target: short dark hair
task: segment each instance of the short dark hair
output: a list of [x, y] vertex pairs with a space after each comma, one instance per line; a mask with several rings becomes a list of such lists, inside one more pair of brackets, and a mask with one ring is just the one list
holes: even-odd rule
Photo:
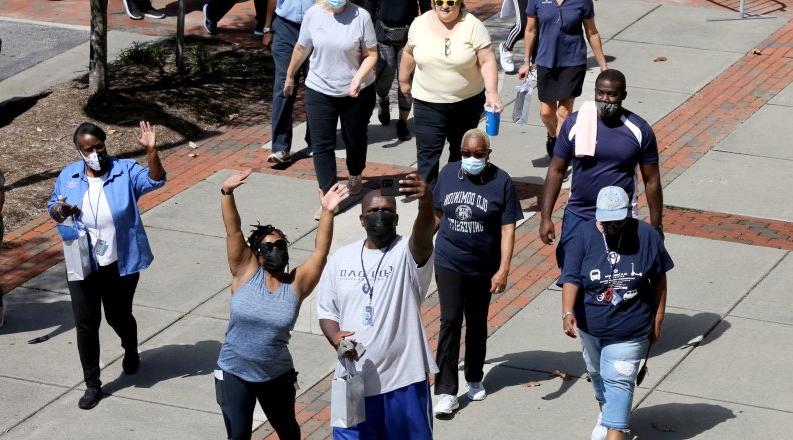
[[78, 137], [83, 134], [88, 134], [100, 139], [103, 143], [106, 139], [106, 134], [104, 130], [98, 126], [90, 122], [82, 122], [77, 128], [74, 133], [73, 137], [73, 141], [74, 145], [79, 147], [78, 142]]
[[259, 254], [258, 250], [265, 237], [273, 233], [277, 233], [279, 235], [289, 244], [289, 241], [284, 233], [279, 229], [269, 224], [265, 225], [258, 224], [256, 225], [250, 225], [254, 228], [247, 239], [249, 248], [253, 251], [254, 254]]
[[596, 79], [596, 83], [602, 80], [607, 80], [613, 83], [618, 83], [622, 86], [620, 90], [625, 91], [627, 86], [626, 79], [623, 73], [618, 70], [614, 69], [606, 69], [599, 74]]

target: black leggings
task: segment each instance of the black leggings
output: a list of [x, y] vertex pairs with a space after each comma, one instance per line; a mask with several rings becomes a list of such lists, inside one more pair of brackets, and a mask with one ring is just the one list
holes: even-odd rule
[[[529, 0], [512, 0], [516, 11], [515, 16], [516, 21], [514, 25], [510, 30], [505, 41], [505, 46], [507, 50], [512, 51], [517, 42], [524, 38], [526, 24], [527, 20], [526, 9]], [[504, 0], [509, 1], [511, 0]]]
[[483, 378], [483, 367], [486, 354], [487, 328], [487, 316], [492, 295], [490, 291], [492, 277], [469, 275], [436, 266], [435, 271], [441, 310], [441, 324], [439, 333], [436, 360], [439, 370], [435, 377], [435, 394], [447, 394], [456, 395], [458, 391], [458, 364], [463, 317], [466, 322], [464, 374], [467, 382], [481, 382]]
[[101, 387], [99, 362], [100, 352], [99, 329], [102, 318], [102, 305], [108, 323], [120, 338], [122, 347], [127, 351], [137, 351], [137, 323], [132, 313], [132, 306], [134, 295], [139, 278], [139, 273], [120, 276], [117, 262], [99, 268], [81, 281], [69, 281], [68, 285], [74, 315], [77, 338], [77, 346], [82, 366], [86, 387]]
[[301, 440], [300, 429], [295, 417], [295, 403], [296, 391], [295, 387], [297, 372], [293, 369], [267, 382], [249, 382], [222, 370], [223, 380], [215, 379], [216, 400], [221, 408], [228, 437], [231, 440], [250, 439], [255, 404], [258, 400], [269, 422], [281, 440]]

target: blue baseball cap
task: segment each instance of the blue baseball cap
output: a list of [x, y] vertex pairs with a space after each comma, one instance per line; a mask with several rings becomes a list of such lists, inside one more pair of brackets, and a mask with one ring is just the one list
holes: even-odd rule
[[614, 186], [609, 186], [601, 189], [598, 194], [596, 204], [596, 211], [595, 216], [597, 221], [603, 222], [624, 220], [627, 217], [630, 206], [630, 200], [625, 190], [620, 187]]

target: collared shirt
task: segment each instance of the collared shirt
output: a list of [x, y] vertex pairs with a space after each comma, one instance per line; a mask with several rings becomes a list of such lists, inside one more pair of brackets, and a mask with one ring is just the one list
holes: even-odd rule
[[[119, 272], [123, 276], [139, 272], [147, 268], [154, 261], [137, 205], [137, 200], [143, 195], [164, 185], [165, 179], [157, 181], [149, 177], [149, 170], [130, 159], [119, 159], [109, 156], [110, 167], [106, 175], [103, 191], [111, 210], [116, 231], [116, 241]], [[54, 190], [48, 203], [48, 211], [50, 212], [60, 196], [66, 196], [66, 203], [75, 205], [82, 210], [84, 197], [89, 186], [85, 171], [84, 161], [80, 160], [66, 166], [59, 175], [56, 181]], [[96, 267], [96, 260], [92, 255], [92, 264]]]
[[277, 0], [275, 14], [282, 18], [295, 23], [302, 23], [303, 18], [308, 9], [315, 4], [315, 0]]
[[556, 0], [529, 0], [525, 15], [532, 17], [537, 17], [539, 25], [538, 50], [535, 60], [536, 64], [547, 68], [579, 66], [586, 63], [586, 44], [583, 31], [583, 19], [594, 18], [594, 8], [592, 0], [564, 0], [560, 6]]

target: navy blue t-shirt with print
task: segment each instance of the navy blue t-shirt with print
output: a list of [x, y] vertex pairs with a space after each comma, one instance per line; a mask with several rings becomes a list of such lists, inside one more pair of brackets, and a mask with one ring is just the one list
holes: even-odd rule
[[565, 260], [558, 284], [571, 283], [582, 288], [573, 307], [578, 327], [590, 335], [611, 341], [628, 340], [648, 335], [652, 328], [655, 294], [651, 281], [675, 267], [665, 248], [660, 234], [648, 224], [640, 220], [629, 218], [618, 244], [611, 243], [612, 247], [608, 253], [603, 235], [597, 228], [594, 220], [589, 221], [576, 230], [576, 234], [565, 251]]
[[578, 112], [572, 113], [563, 123], [554, 148], [554, 156], [573, 162], [571, 194], [565, 209], [585, 219], [594, 218], [597, 195], [601, 188], [608, 186], [618, 186], [624, 189], [632, 201], [636, 190], [635, 174], [637, 165], [657, 164], [659, 160], [656, 138], [651, 126], [643, 119], [630, 111], [623, 109], [620, 117], [607, 120], [598, 117], [595, 156], [575, 157], [575, 140]]
[[453, 162], [448, 164], [441, 170], [433, 192], [433, 201], [435, 209], [442, 211], [439, 230], [436, 240], [435, 265], [464, 274], [491, 276], [496, 272], [500, 263], [501, 225], [514, 223], [523, 218], [519, 200], [512, 180], [508, 173], [489, 163], [483, 172], [484, 184], [479, 176], [462, 175], [460, 162]]
[[583, 19], [594, 18], [594, 8], [592, 0], [566, 0], [560, 5], [554, 0], [529, 0], [526, 9], [526, 16], [537, 17], [539, 26], [538, 49], [535, 59], [535, 64], [548, 68], [578, 66], [586, 64], [586, 45], [583, 29]]

